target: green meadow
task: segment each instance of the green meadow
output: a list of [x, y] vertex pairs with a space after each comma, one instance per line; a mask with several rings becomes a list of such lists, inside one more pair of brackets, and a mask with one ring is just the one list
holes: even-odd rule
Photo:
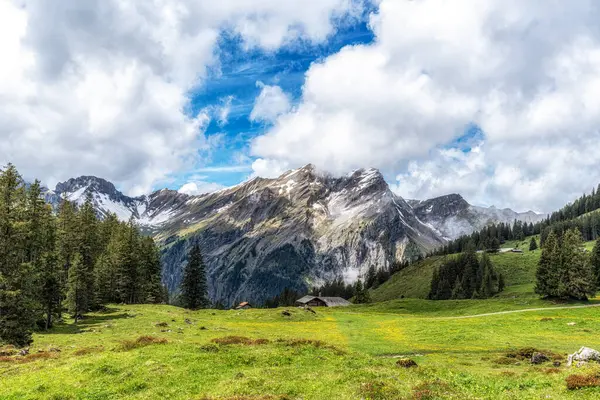
[[[316, 314], [290, 307], [290, 316], [282, 315], [283, 309], [252, 309], [240, 311], [187, 311], [170, 306], [113, 306], [104, 313], [91, 314], [79, 325], [63, 324], [47, 334], [38, 334], [28, 356], [3, 356], [0, 363], [0, 399], [401, 399], [484, 399], [599, 398], [600, 387], [568, 391], [565, 380], [569, 374], [600, 372], [597, 367], [567, 368], [562, 358], [583, 345], [600, 348], [598, 309], [593, 307], [531, 311], [472, 317], [477, 314], [537, 307], [569, 307], [573, 305], [545, 303], [539, 300], [508, 299], [441, 301], [407, 299], [341, 309], [317, 309]], [[551, 362], [540, 365], [505, 356], [527, 346], [553, 353], [562, 364], [555, 368]], [[413, 368], [403, 368], [395, 365], [401, 357], [409, 357], [419, 365]]]
[[[29, 355], [17, 355], [9, 348], [0, 349], [0, 399], [266, 399], [598, 399], [600, 393], [600, 365], [566, 368], [566, 356], [584, 346], [600, 349], [600, 309], [598, 300], [582, 303], [562, 303], [541, 300], [531, 292], [539, 251], [493, 255], [493, 262], [506, 277], [507, 289], [495, 298], [483, 300], [430, 301], [419, 297], [426, 297], [431, 273], [442, 258], [431, 258], [409, 267], [372, 292], [374, 303], [343, 308], [315, 308], [315, 313], [298, 308], [190, 311], [166, 305], [111, 305], [106, 311], [87, 315], [78, 325], [66, 322], [43, 334], [36, 334]], [[549, 362], [534, 366], [529, 359], [533, 347], [552, 358]], [[582, 379], [593, 386], [574, 390], [567, 389], [567, 379]], [[406, 369], [396, 363], [407, 357], [418, 365]]]

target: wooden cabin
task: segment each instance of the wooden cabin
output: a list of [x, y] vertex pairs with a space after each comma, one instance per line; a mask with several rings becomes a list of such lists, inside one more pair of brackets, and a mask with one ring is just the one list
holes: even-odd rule
[[308, 295], [301, 298], [296, 301], [296, 305], [300, 306], [317, 307], [333, 307], [348, 306], [352, 304], [348, 301], [340, 297], [334, 297], [312, 296]]

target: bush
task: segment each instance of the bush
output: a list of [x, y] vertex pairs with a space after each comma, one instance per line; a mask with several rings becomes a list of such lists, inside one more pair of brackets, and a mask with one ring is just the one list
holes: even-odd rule
[[573, 374], [566, 378], [567, 389], [574, 390], [589, 387], [600, 387], [600, 379], [597, 374], [583, 375], [577, 374]]
[[418, 366], [418, 365], [414, 360], [407, 358], [404, 358], [397, 360], [396, 363], [397, 366], [403, 368], [414, 368]]

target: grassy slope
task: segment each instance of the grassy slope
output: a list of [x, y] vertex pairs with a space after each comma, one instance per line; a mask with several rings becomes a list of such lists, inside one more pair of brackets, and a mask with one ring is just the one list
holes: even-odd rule
[[[0, 399], [205, 399], [274, 399], [284, 395], [291, 399], [396, 399], [429, 398], [482, 399], [599, 398], [600, 388], [570, 392], [565, 389], [565, 377], [573, 371], [563, 367], [551, 374], [546, 372], [547, 365], [537, 367], [523, 361], [520, 365], [499, 365], [493, 362], [508, 349], [533, 346], [564, 354], [575, 351], [582, 345], [600, 348], [598, 309], [594, 308], [538, 311], [462, 319], [451, 317], [522, 307], [516, 299], [472, 300], [437, 302], [411, 299], [340, 309], [317, 309], [317, 315], [291, 308], [292, 317], [284, 317], [280, 310], [206, 311], [190, 312], [168, 306], [131, 306], [115, 307], [108, 313], [91, 315], [79, 327], [69, 324], [60, 326], [50, 333], [35, 336], [33, 354], [39, 349], [60, 348], [60, 352], [50, 354], [55, 357], [17, 364], [13, 358], [0, 362]], [[269, 343], [257, 345], [211, 345], [211, 339], [232, 335], [268, 339]], [[122, 350], [121, 341], [137, 339], [142, 334], [168, 339], [168, 343], [127, 350]], [[407, 370], [396, 367], [393, 355], [409, 355], [417, 361], [419, 368]], [[288, 341], [303, 338], [323, 341], [327, 346], [304, 345], [290, 346]], [[527, 307], [549, 305], [533, 299]], [[156, 327], [156, 322], [167, 322], [167, 328]], [[576, 373], [587, 372], [585, 367]]]
[[[529, 251], [530, 236], [522, 241], [512, 241], [504, 243], [503, 248], [521, 248], [524, 253], [501, 253], [490, 256], [496, 269], [504, 275], [507, 287], [500, 297], [533, 297], [533, 288], [535, 280], [535, 273], [541, 250]], [[371, 291], [371, 296], [374, 301], [383, 301], [399, 299], [402, 295], [407, 298], [426, 298], [429, 292], [429, 287], [434, 269], [438, 267], [443, 261], [443, 257], [435, 256], [414, 264], [394, 275], [386, 282], [376, 289]], [[594, 241], [585, 243], [585, 248], [591, 251]], [[539, 245], [539, 236], [535, 237]]]

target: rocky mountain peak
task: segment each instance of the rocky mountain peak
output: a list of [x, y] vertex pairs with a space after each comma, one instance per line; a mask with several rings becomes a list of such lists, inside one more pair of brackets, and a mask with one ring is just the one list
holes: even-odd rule
[[72, 178], [64, 182], [61, 182], [56, 185], [55, 193], [74, 194], [80, 192], [78, 197], [87, 192], [106, 194], [112, 198], [117, 198], [123, 196], [112, 183], [104, 179], [93, 176], [81, 176], [77, 178]]

